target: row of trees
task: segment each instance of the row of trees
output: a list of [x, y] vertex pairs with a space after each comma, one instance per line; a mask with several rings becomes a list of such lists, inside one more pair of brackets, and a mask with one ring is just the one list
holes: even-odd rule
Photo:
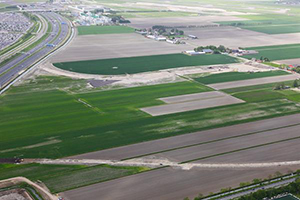
[[[257, 192], [246, 195], [239, 198], [238, 200], [255, 200], [274, 197], [280, 194], [289, 193], [296, 195], [300, 195], [300, 178], [297, 178], [295, 182], [289, 184], [289, 185], [281, 187], [282, 188], [272, 188], [265, 190], [258, 190]], [[252, 182], [246, 182], [240, 183], [240, 188], [247, 186], [259, 184], [263, 186], [265, 181], [269, 181], [269, 180], [281, 178], [282, 181], [283, 179], [283, 175], [281, 172], [277, 171], [274, 175], [270, 174], [267, 179], [261, 180], [263, 179], [255, 179], [254, 178]], [[203, 194], [199, 193], [197, 197], [194, 198], [194, 200], [200, 200], [206, 197]], [[232, 188], [228, 187], [229, 188], [224, 188], [220, 190], [220, 193], [225, 193], [232, 190]], [[293, 173], [299, 177], [300, 175], [300, 170], [295, 171], [297, 172], [289, 171], [289, 175]], [[214, 193], [210, 193], [209, 196], [215, 195], [214, 194]], [[190, 200], [187, 196], [184, 200]]]
[[258, 190], [258, 191], [248, 195], [240, 197], [239, 200], [254, 200], [267, 198], [271, 198], [280, 194], [289, 193], [296, 195], [300, 195], [300, 179], [297, 179], [296, 181], [289, 184], [289, 185], [278, 188], [274, 188], [263, 190]]

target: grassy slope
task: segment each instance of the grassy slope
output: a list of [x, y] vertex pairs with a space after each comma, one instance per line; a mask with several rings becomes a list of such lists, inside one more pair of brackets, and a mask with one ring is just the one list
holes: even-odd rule
[[262, 56], [267, 58], [271, 60], [271, 61], [275, 60], [279, 60], [290, 59], [300, 58], [300, 53], [299, 55], [300, 49], [300, 44], [288, 44], [290, 45], [286, 45], [266, 46], [260, 47], [246, 48], [250, 50], [255, 50], [259, 52], [258, 54], [250, 55], [246, 55], [242, 57], [246, 58], [250, 58], [249, 59], [253, 58], [257, 58], [258, 59]]
[[134, 29], [126, 26], [79, 26], [78, 28], [77, 26], [78, 34], [80, 35], [84, 35], [101, 34], [112, 34], [129, 33], [133, 33], [134, 31]]
[[[71, 94], [50, 88], [49, 91], [42, 91], [49, 85], [54, 88], [65, 88], [64, 81], [70, 83], [70, 79], [58, 78], [46, 79], [41, 78], [39, 81], [12, 89], [4, 96], [0, 97], [0, 133], [1, 137], [0, 148], [0, 157], [20, 156], [31, 157], [47, 157], [54, 158], [67, 156], [125, 145], [188, 133], [196, 131], [249, 121], [299, 112], [300, 108], [296, 103], [281, 98], [259, 103], [247, 103], [193, 111], [156, 117], [152, 117], [139, 110], [139, 108], [163, 104], [156, 98], [210, 91], [210, 89], [196, 83], [186, 82], [106, 91], [77, 94]], [[48, 141], [54, 138], [62, 142], [32, 148], [20, 149], [13, 149]], [[93, 107], [89, 107], [78, 101], [79, 98]], [[82, 83], [74, 80], [75, 85]], [[1, 152], [8, 149], [13, 151]]]
[[39, 180], [46, 184], [46, 186], [50, 189], [52, 193], [60, 192], [79, 187], [113, 179], [133, 174], [147, 170], [147, 168], [139, 167], [114, 167], [106, 165], [100, 165], [91, 167], [78, 165], [52, 165], [30, 164], [19, 165], [5, 164], [0, 164], [0, 180], [14, 177], [19, 176], [23, 176], [33, 181]]
[[209, 84], [226, 82], [251, 79], [267, 77], [285, 75], [290, 74], [286, 72], [278, 70], [279, 71], [261, 72], [254, 73], [238, 72], [230, 72], [226, 73], [214, 74], [208, 76], [197, 78], [195, 78], [195, 80], [201, 83], [205, 84]]
[[[74, 62], [56, 63], [54, 65], [59, 68], [76, 72], [92, 74], [114, 75], [127, 74], [131, 74], [166, 69], [190, 66], [210, 65], [217, 64], [225, 64], [238, 62], [235, 58], [224, 55], [209, 55], [189, 56], [182, 54], [168, 54], [166, 55], [144, 56], [135, 57], [119, 58], [109, 59], [95, 60]], [[113, 67], [118, 67], [118, 69], [113, 69]]]

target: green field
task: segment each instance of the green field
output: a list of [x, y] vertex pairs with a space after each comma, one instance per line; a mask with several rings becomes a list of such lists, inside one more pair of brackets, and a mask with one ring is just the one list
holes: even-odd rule
[[[210, 65], [219, 64], [224, 64], [235, 63], [239, 61], [235, 58], [224, 55], [218, 54], [212, 55], [208, 55], [190, 56], [182, 54], [167, 54], [165, 55], [142, 56], [136, 57], [117, 58], [111, 59], [94, 60], [84, 61], [70, 62], [58, 63], [54, 63], [54, 66], [58, 67], [58, 68], [70, 71], [82, 73], [93, 74], [111, 75], [132, 74], [167, 69], [183, 67], [192, 66]], [[118, 69], [114, 69], [115, 66]]]
[[124, 26], [79, 26], [77, 27], [78, 33], [78, 35], [86, 35], [103, 34], [118, 34], [129, 33], [133, 33], [134, 31], [134, 29], [130, 27]]
[[[232, 95], [238, 98], [250, 103], [259, 102], [263, 102], [273, 100], [285, 99], [290, 100], [296, 102], [300, 102], [300, 93], [292, 90], [274, 90], [274, 88], [277, 83], [270, 83], [272, 84], [267, 84], [252, 86], [242, 87], [230, 89], [223, 90], [223, 91]], [[286, 84], [284, 85], [291, 86], [293, 81], [288, 81], [283, 83]]]
[[265, 15], [252, 15], [238, 16], [248, 19], [247, 21], [235, 21], [216, 22], [222, 25], [226, 25], [238, 27], [249, 30], [268, 34], [280, 34], [295, 33], [300, 32], [300, 21], [299, 17], [284, 15], [276, 14], [278, 15], [272, 14], [269, 14]]
[[226, 73], [212, 74], [207, 76], [196, 78], [193, 79], [204, 84], [210, 84], [226, 82], [243, 80], [259, 78], [284, 75], [290, 74], [284, 71], [276, 70], [278, 71], [259, 72], [254, 73], [240, 72], [230, 72]]
[[267, 58], [272, 61], [277, 60], [291, 59], [300, 58], [300, 53], [299, 55], [300, 49], [300, 44], [290, 44], [286, 45], [282, 45], [268, 46], [257, 47], [249, 48], [245, 48], [248, 50], [255, 50], [259, 52], [258, 54], [248, 55], [242, 56], [245, 58], [251, 59], [252, 58], [260, 59], [262, 57]]
[[92, 184], [126, 176], [138, 173], [149, 169], [141, 167], [119, 167], [104, 165], [91, 166], [75, 165], [52, 165], [30, 164], [15, 165], [11, 164], [0, 164], [0, 180], [14, 177], [21, 176], [25, 177], [33, 181], [39, 180], [46, 184], [52, 193], [56, 193]]
[[53, 158], [64, 157], [99, 150], [162, 138], [218, 127], [299, 112], [300, 106], [298, 101], [300, 94], [295, 94], [289, 101], [288, 98], [273, 99], [269, 101], [253, 102], [193, 111], [154, 117], [139, 110], [140, 108], [164, 104], [157, 98], [211, 91], [211, 89], [198, 83], [192, 82], [183, 82], [104, 91], [92, 91], [76, 88], [84, 86], [84, 81], [53, 77], [40, 77], [35, 80], [9, 90], [5, 95], [0, 97], [0, 157], [25, 156], [23, 157]]

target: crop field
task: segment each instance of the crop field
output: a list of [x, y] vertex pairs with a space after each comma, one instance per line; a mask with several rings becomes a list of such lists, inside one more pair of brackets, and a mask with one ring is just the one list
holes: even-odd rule
[[249, 48], [246, 49], [250, 50], [255, 50], [259, 52], [260, 53], [252, 55], [248, 55], [242, 56], [245, 58], [251, 59], [252, 58], [260, 59], [262, 57], [267, 58], [272, 61], [276, 60], [280, 60], [291, 59], [300, 58], [300, 53], [299, 55], [300, 48], [300, 44], [290, 44], [286, 45], [282, 45], [268, 46], [257, 47]]
[[81, 35], [86, 35], [103, 34], [112, 34], [129, 33], [133, 33], [134, 31], [134, 29], [126, 26], [79, 26], [78, 28], [77, 26], [78, 34]]
[[278, 71], [259, 72], [254, 73], [240, 72], [229, 72], [225, 73], [213, 74], [207, 76], [196, 78], [193, 79], [196, 80], [196, 81], [204, 84], [209, 84], [226, 82], [243, 80], [259, 78], [275, 76], [287, 75], [288, 73], [284, 71], [276, 70]]
[[58, 63], [54, 63], [54, 66], [58, 67], [58, 68], [70, 71], [82, 73], [93, 74], [111, 75], [132, 74], [167, 69], [183, 67], [192, 66], [211, 65], [218, 64], [222, 64], [237, 63], [238, 61], [237, 59], [224, 55], [219, 54], [211, 55], [188, 56], [183, 54], [167, 54], [165, 55], [145, 56], [122, 58], [107, 59], [97, 60], [93, 60], [73, 62]]
[[99, 165], [90, 167], [81, 165], [52, 165], [30, 164], [17, 165], [7, 164], [0, 164], [0, 180], [19, 176], [23, 176], [33, 181], [41, 180], [50, 190], [53, 193], [61, 192], [79, 187], [109, 180], [137, 173], [147, 170], [149, 168], [137, 167], [119, 167], [104, 165]]
[[154, 18], [171, 17], [184, 17], [197, 16], [197, 13], [184, 12], [180, 12], [164, 11], [137, 11], [131, 12], [125, 11], [127, 12], [118, 12], [118, 14], [119, 14], [125, 18]]
[[282, 15], [259, 15], [255, 16], [240, 16], [250, 20], [244, 21], [235, 22], [231, 21], [223, 22], [217, 22], [222, 25], [226, 25], [238, 27], [249, 30], [263, 33], [268, 34], [279, 34], [296, 33], [300, 32], [300, 22], [299, 18], [290, 16]]
[[[239, 104], [192, 111], [155, 117], [149, 115], [141, 111], [140, 108], [165, 104], [159, 98], [189, 94], [211, 91], [211, 89], [201, 84], [190, 82], [183, 82], [105, 91], [95, 91], [83, 93], [76, 93], [77, 89], [67, 87], [64, 83], [71, 83], [70, 79], [50, 77], [40, 77], [34, 81], [12, 89], [0, 98], [0, 118], [0, 157], [9, 157], [13, 156], [59, 158], [99, 150], [183, 134], [191, 133], [196, 131], [267, 118], [300, 112], [300, 107], [294, 99], [298, 99], [300, 95], [290, 95], [285, 98], [255, 103], [250, 102]], [[82, 84], [82, 80], [72, 80], [75, 85]], [[44, 90], [48, 84], [52, 86], [48, 90]], [[289, 96], [294, 98], [287, 100]]]
[[[274, 90], [274, 87], [279, 83], [272, 83], [270, 84], [266, 84], [251, 86], [228, 89], [223, 90], [223, 91], [243, 100], [249, 102], [259, 102], [272, 100], [279, 99], [287, 99], [296, 102], [300, 102], [300, 93], [292, 90]], [[291, 86], [293, 81], [285, 81], [287, 82], [283, 82], [286, 86]]]

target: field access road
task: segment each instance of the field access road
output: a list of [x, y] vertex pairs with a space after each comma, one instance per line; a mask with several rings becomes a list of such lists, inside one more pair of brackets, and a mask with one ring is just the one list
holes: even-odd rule
[[135, 157], [139, 157], [151, 154], [157, 154], [164, 151], [173, 151], [177, 149], [184, 149], [188, 147], [195, 146], [199, 146], [199, 144], [211, 143], [218, 141], [230, 141], [231, 138], [242, 136], [246, 136], [252, 133], [265, 132], [266, 137], [268, 133], [272, 134], [272, 130], [280, 128], [285, 127], [300, 125], [300, 114], [295, 114], [286, 116], [274, 118], [241, 124], [230, 126], [214, 129], [187, 134], [146, 142], [105, 150], [88, 153], [74, 156], [68, 158], [81, 159], [96, 159], [117, 160], [121, 160], [130, 158]]
[[[65, 40], [69, 34], [70, 27], [67, 20], [62, 17], [58, 14], [51, 12], [44, 12], [40, 14], [50, 22], [52, 26], [52, 30], [48, 37], [26, 53], [20, 55], [1, 67], [0, 68], [0, 88], [2, 88], [8, 84], [26, 70], [39, 60], [44, 57], [52, 51], [53, 51], [55, 47], [61, 45]], [[47, 46], [48, 43], [54, 46]]]

